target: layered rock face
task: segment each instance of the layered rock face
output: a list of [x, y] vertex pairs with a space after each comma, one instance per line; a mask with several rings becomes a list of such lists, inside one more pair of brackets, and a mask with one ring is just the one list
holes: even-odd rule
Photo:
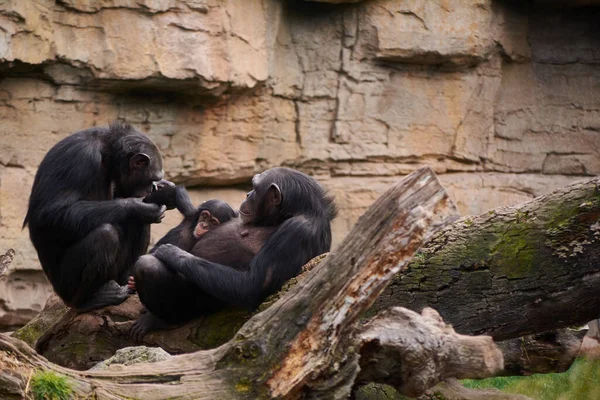
[[[20, 325], [41, 309], [51, 289], [45, 281], [27, 234], [21, 227], [35, 170], [49, 147], [74, 131], [123, 119], [147, 133], [160, 146], [168, 179], [191, 186], [195, 202], [218, 197], [238, 206], [253, 174], [277, 165], [291, 166], [313, 175], [334, 194], [341, 213], [334, 223], [335, 244], [339, 242], [359, 216], [392, 182], [422, 165], [432, 165], [464, 214], [477, 214], [498, 206], [518, 203], [583, 177], [600, 173], [600, 40], [596, 34], [600, 11], [597, 6], [557, 8], [554, 1], [522, 2], [482, 0], [377, 0], [347, 4], [326, 4], [296, 0], [60, 0], [7, 0], [0, 4], [0, 253], [11, 247], [18, 252], [10, 274], [0, 280], [0, 326]], [[180, 219], [175, 211], [152, 230], [155, 240]]]

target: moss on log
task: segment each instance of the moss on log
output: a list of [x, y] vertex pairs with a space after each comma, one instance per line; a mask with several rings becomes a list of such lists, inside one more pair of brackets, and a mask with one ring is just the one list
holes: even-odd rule
[[371, 308], [370, 313], [376, 313], [391, 306], [401, 306], [418, 311], [427, 306], [436, 309], [458, 332], [466, 334], [489, 334], [496, 340], [503, 340], [584, 323], [597, 317], [600, 306], [598, 291], [600, 280], [600, 178], [583, 181], [517, 206], [500, 208], [476, 217], [463, 218], [439, 232], [423, 246], [406, 270], [397, 275]]

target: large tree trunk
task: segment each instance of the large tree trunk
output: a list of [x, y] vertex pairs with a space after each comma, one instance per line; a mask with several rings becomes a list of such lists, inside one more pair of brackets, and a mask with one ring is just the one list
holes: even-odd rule
[[497, 341], [574, 325], [582, 325], [598, 316], [600, 306], [600, 178], [590, 180], [572, 185], [518, 206], [500, 208], [477, 217], [464, 218], [438, 232], [419, 252], [403, 273], [397, 275], [369, 311], [374, 314], [395, 304], [418, 311], [426, 306], [434, 308], [459, 332], [465, 334], [489, 334]]
[[[323, 264], [266, 310], [250, 319], [231, 341], [216, 349], [178, 356], [152, 365], [113, 366], [103, 371], [78, 372], [50, 365], [21, 341], [0, 335], [0, 380], [13, 382], [12, 391], [24, 388], [30, 368], [50, 368], [67, 376], [76, 393], [85, 396], [94, 395], [99, 399], [141, 398], [147, 399], [188, 398], [196, 399], [277, 397], [282, 398], [316, 397], [343, 398], [350, 394], [359, 371], [359, 359], [373, 359], [373, 363], [361, 364], [360, 382], [371, 379], [391, 384], [413, 397], [446, 378], [483, 377], [497, 373], [503, 366], [502, 355], [488, 336], [471, 338], [459, 335], [443, 323], [434, 310], [424, 310], [423, 317], [411, 311], [397, 308], [381, 314], [362, 326], [357, 325], [357, 318], [381, 293], [389, 279], [404, 268], [429, 234], [456, 217], [456, 211], [431, 170], [423, 169], [410, 175], [380, 198], [362, 218], [336, 253], [327, 257]], [[394, 374], [382, 374], [388, 366]], [[9, 362], [14, 368], [6, 368]]]

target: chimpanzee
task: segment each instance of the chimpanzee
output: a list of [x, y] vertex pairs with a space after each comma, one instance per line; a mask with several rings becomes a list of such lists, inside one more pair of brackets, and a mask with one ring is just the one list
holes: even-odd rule
[[[144, 198], [144, 202], [154, 202], [158, 204], [172, 204], [176, 205], [179, 211], [183, 214], [184, 218], [179, 225], [172, 229], [162, 238], [161, 238], [149, 252], [151, 254], [159, 247], [164, 244], [172, 244], [186, 251], [191, 251], [194, 246], [205, 233], [222, 223], [229, 221], [233, 218], [237, 218], [240, 215], [232, 209], [230, 205], [223, 201], [215, 199], [203, 202], [198, 208], [194, 208], [187, 192], [183, 187], [170, 187], [156, 191]], [[136, 290], [134, 277], [130, 276], [128, 286], [132, 291]]]
[[187, 191], [182, 187], [169, 186], [165, 186], [147, 196], [144, 201], [176, 207], [184, 217], [181, 223], [176, 227], [170, 230], [164, 237], [159, 240], [150, 252], [151, 253], [158, 247], [163, 244], [172, 244], [186, 251], [190, 251], [199, 238], [207, 232], [222, 223], [229, 221], [233, 218], [237, 218], [238, 214], [232, 209], [230, 205], [223, 201], [214, 199], [204, 202], [197, 208], [194, 207]]
[[[194, 238], [198, 239], [211, 229], [212, 229], [222, 223], [238, 217], [240, 215], [232, 209], [230, 205], [223, 201], [215, 199], [209, 200], [201, 204], [196, 213], [197, 220], [193, 233]], [[167, 243], [160, 243], [161, 245]]]
[[255, 176], [252, 181], [253, 187], [239, 209], [240, 217], [219, 225], [202, 236], [189, 252], [171, 244], [165, 244], [156, 248], [152, 254], [140, 257], [134, 269], [135, 282], [141, 301], [149, 312], [141, 316], [132, 327], [132, 334], [138, 339], [148, 332], [216, 311], [227, 303], [254, 309], [269, 295], [277, 291], [289, 279], [297, 275], [304, 264], [314, 257], [330, 250], [331, 242], [331, 232], [330, 223], [337, 213], [333, 200], [315, 180], [301, 172], [286, 168], [274, 168]]
[[23, 227], [29, 226], [30, 238], [37, 251], [43, 269], [56, 292], [66, 304], [81, 312], [119, 303], [128, 297], [128, 289], [124, 285], [137, 258], [148, 250], [151, 224], [160, 222], [166, 207], [158, 204], [144, 203], [142, 199], [163, 176], [161, 156], [157, 147], [147, 136], [127, 124], [113, 123], [108, 128], [98, 127], [77, 132], [59, 141], [44, 157], [36, 174]]

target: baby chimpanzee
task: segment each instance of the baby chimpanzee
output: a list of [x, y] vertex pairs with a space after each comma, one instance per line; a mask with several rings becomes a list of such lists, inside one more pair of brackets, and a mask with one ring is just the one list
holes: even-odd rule
[[[238, 214], [226, 202], [216, 199], [205, 201], [198, 208], [194, 208], [187, 192], [185, 188], [165, 185], [143, 199], [145, 203], [171, 204], [175, 205], [182, 214], [184, 218], [179, 225], [172, 229], [162, 238], [155, 245], [149, 252], [151, 254], [160, 246], [164, 244], [172, 244], [186, 251], [191, 251], [194, 246], [203, 235], [220, 224], [229, 221], [233, 218], [237, 218]], [[134, 278], [130, 275], [128, 283], [129, 289], [136, 291]]]
[[[209, 200], [201, 204], [196, 211], [195, 218], [197, 217], [197, 221], [193, 232], [193, 236], [198, 239], [207, 232], [221, 223], [226, 222], [239, 215], [225, 202], [217, 199], [212, 200]], [[163, 244], [159, 242], [156, 246]]]
[[172, 244], [186, 251], [190, 251], [200, 237], [213, 228], [232, 219], [238, 217], [238, 213], [233, 210], [226, 202], [214, 199], [203, 202], [198, 208], [194, 207], [189, 194], [184, 187], [175, 185], [167, 180], [161, 180], [154, 191], [144, 198], [143, 202], [165, 205], [169, 208], [177, 208], [184, 217], [181, 223], [176, 227], [172, 229], [162, 238], [157, 243], [150, 251], [152, 254], [160, 245], [167, 244]]

